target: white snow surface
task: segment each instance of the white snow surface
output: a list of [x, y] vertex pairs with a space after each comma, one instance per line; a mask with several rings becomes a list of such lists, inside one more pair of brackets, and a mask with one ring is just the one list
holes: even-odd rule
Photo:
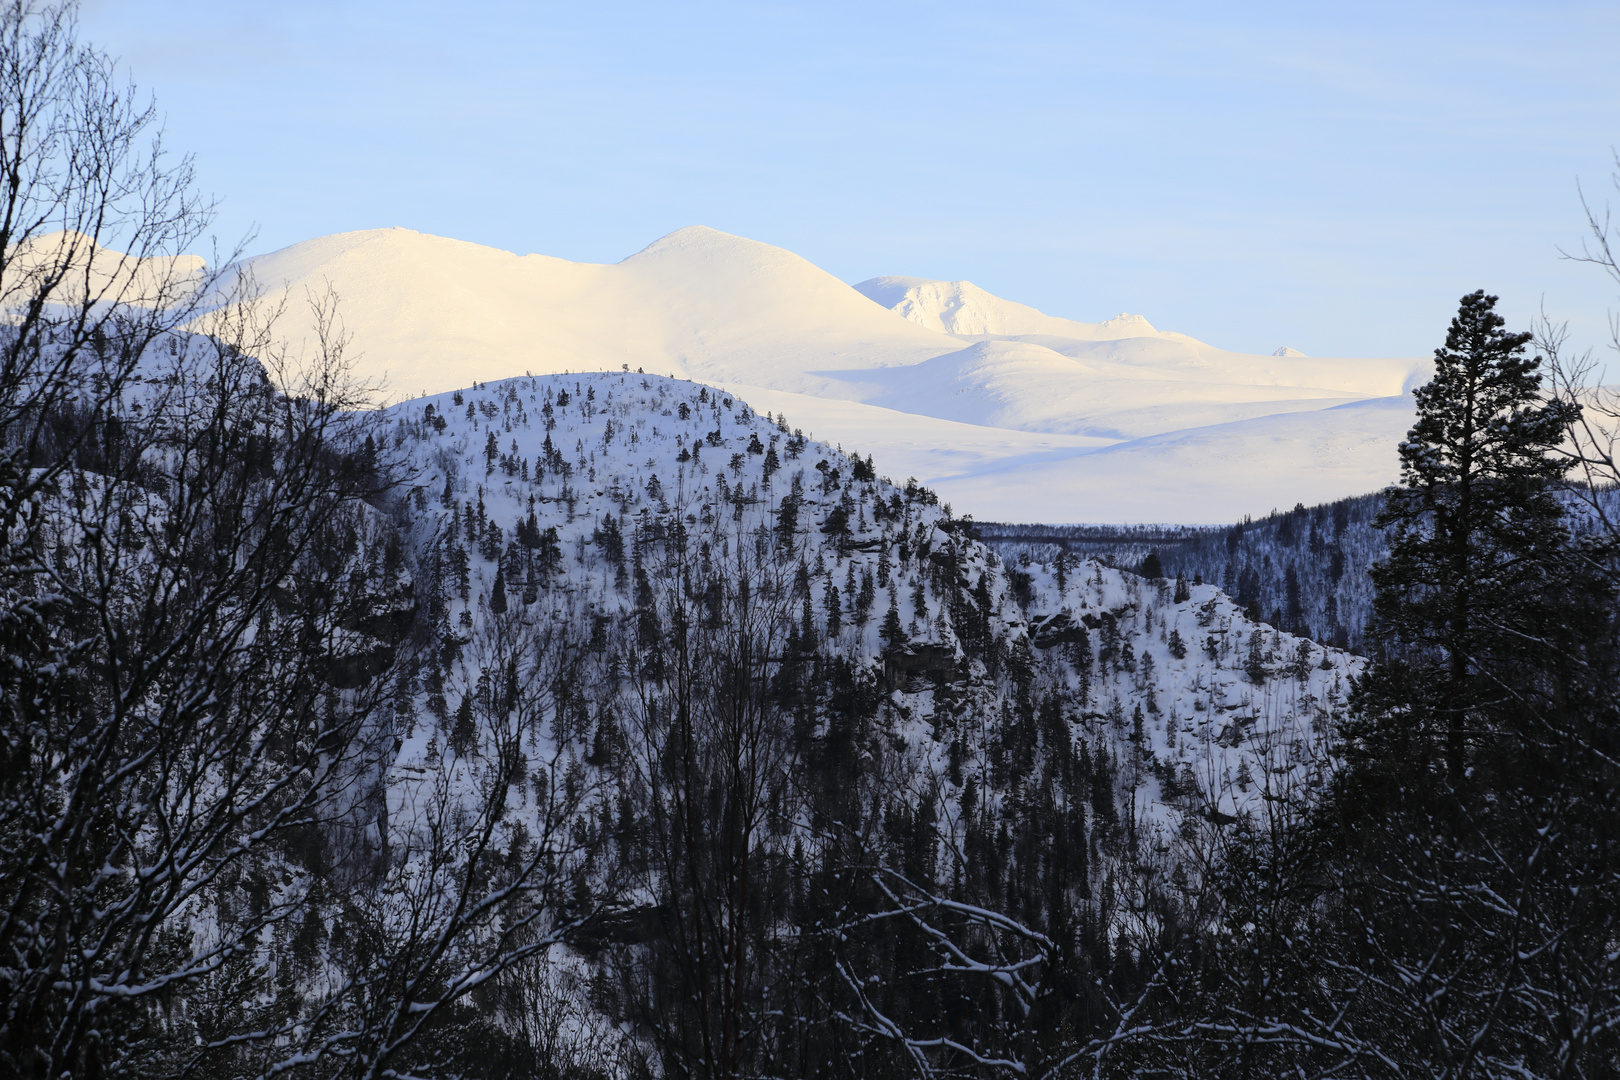
[[[382, 382], [393, 401], [518, 375], [628, 369], [721, 385], [757, 408], [783, 412], [809, 435], [874, 454], [882, 472], [914, 476], [977, 517], [1015, 520], [1217, 522], [1376, 489], [1396, 479], [1394, 446], [1410, 425], [1410, 389], [1429, 378], [1427, 359], [1314, 359], [1289, 348], [1265, 356], [1226, 351], [1126, 314], [1093, 324], [1052, 316], [965, 283], [884, 276], [852, 287], [789, 251], [704, 227], [677, 230], [617, 264], [594, 264], [504, 251], [400, 228], [344, 233], [300, 243], [246, 263], [271, 300], [287, 301], [283, 333], [295, 342], [312, 339], [305, 294], [334, 288], [360, 377]], [[1375, 401], [1390, 403], [1369, 413], [1338, 407]]]
[[1032, 307], [999, 298], [968, 281], [943, 282], [917, 278], [888, 276], [869, 279], [853, 287], [875, 302], [920, 325], [939, 332], [960, 337], [1042, 334], [1080, 340], [1114, 340], [1131, 337], [1154, 337], [1187, 340], [1183, 335], [1160, 333], [1142, 316], [1122, 313], [1101, 323], [1091, 324], [1047, 315]]

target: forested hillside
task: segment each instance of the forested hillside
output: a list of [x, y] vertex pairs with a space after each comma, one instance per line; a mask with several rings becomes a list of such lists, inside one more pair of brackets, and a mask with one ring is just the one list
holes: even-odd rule
[[[1348, 658], [1253, 623], [1212, 586], [1177, 589], [1089, 561], [1021, 567], [1004, 563], [915, 483], [904, 487], [707, 387], [636, 374], [514, 379], [365, 416], [298, 404], [271, 392], [251, 358], [211, 340], [168, 336], [112, 400], [50, 412], [40, 463], [56, 471], [29, 526], [70, 612], [99, 613], [111, 633], [73, 662], [85, 716], [102, 716], [125, 679], [213, 688], [192, 707], [161, 694], [138, 715], [144, 740], [98, 751], [117, 778], [80, 812], [114, 830], [109, 866], [169, 865], [177, 843], [203, 845], [203, 863], [151, 909], [175, 944], [140, 956], [149, 981], [207, 984], [212, 1010], [173, 1012], [149, 1034], [131, 1020], [112, 1061], [265, 1068], [289, 1054], [415, 1063], [488, 1073], [591, 1064], [607, 1073], [734, 1068], [838, 1072], [905, 1060], [908, 1037], [1016, 1044], [1034, 1018], [1006, 1014], [1023, 990], [963, 973], [959, 987], [934, 985], [919, 898], [972, 948], [983, 909], [1016, 921], [1021, 948], [1050, 939], [1035, 986], [1093, 971], [1124, 980], [1047, 1002], [1039, 1023], [1045, 1054], [1075, 1052], [1143, 990], [1141, 963], [1121, 944], [1157, 933], [1206, 873], [1208, 837], [1278, 791], [1318, 784], [1356, 665]], [[80, 773], [69, 755], [13, 792], [13, 821], [50, 829], [56, 786]], [[403, 986], [430, 979], [436, 1004], [417, 1019], [401, 998], [379, 1024], [371, 981], [393, 965]], [[103, 955], [87, 945], [85, 973], [110, 1009], [143, 995], [104, 986]], [[201, 804], [212, 829], [197, 837], [152, 826]], [[938, 994], [1011, 999], [947, 1019]], [[154, 769], [185, 775], [166, 801], [138, 795]], [[908, 950], [844, 949], [861, 926]], [[60, 853], [76, 864], [101, 844], [68, 830]], [[285, 443], [279, 418], [307, 417], [325, 425]], [[122, 871], [82, 884], [84, 903], [120, 887]], [[188, 711], [207, 699], [242, 701], [241, 709]], [[138, 640], [139, 670], [113, 659]], [[268, 821], [238, 802], [282, 805]], [[243, 1042], [244, 1025], [280, 1033]]]
[[[600, 875], [576, 883], [588, 944], [563, 968], [621, 1028], [618, 1059], [702, 1072], [711, 1054], [777, 1072], [837, 1071], [903, 1059], [904, 1046], [876, 1018], [939, 1035], [938, 993], [994, 994], [992, 986], [925, 989], [923, 954], [844, 953], [831, 928], [896, 922], [903, 895], [1006, 912], [1039, 934], [1058, 930], [1075, 954], [1044, 976], [1116, 969], [1120, 941], [1161, 930], [1162, 906], [1200, 883], [1210, 823], [1237, 821], [1268, 792], [1319, 782], [1326, 737], [1341, 718], [1353, 664], [1346, 658], [1250, 622], [1210, 585], [1183, 591], [1094, 563], [1008, 566], [975, 539], [971, 521], [948, 519], [928, 491], [876, 478], [870, 462], [837, 454], [706, 386], [623, 374], [509, 380], [396, 408], [394, 443], [420, 465], [406, 501], [421, 595], [423, 663], [410, 679], [416, 697], [389, 780], [387, 835], [402, 846], [431, 838], [416, 809], [442, 790], [465, 802], [507, 777], [501, 848], [528, 858], [565, 822]], [[1000, 1008], [945, 1025], [963, 1043], [1017, 1040]], [[1125, 1007], [1101, 987], [1052, 1006], [1041, 1027]], [[1075, 1048], [1052, 1027], [1048, 1053]], [[857, 987], [875, 980], [881, 1004]]]
[[1254, 618], [1341, 649], [1364, 652], [1366, 625], [1371, 612], [1372, 589], [1368, 571], [1387, 550], [1381, 533], [1374, 524], [1383, 496], [1375, 493], [1237, 523], [1224, 528], [1139, 526], [1135, 527], [987, 524], [982, 529], [987, 542], [1004, 555], [1052, 560], [1060, 552], [1087, 556], [1141, 572], [1150, 555], [1157, 559], [1157, 573], [1217, 584]]
[[[1059, 525], [984, 523], [978, 529], [987, 543], [1004, 558], [1053, 561], [1061, 554], [1098, 559], [1108, 565], [1217, 584], [1251, 616], [1301, 636], [1364, 655], [1374, 592], [1369, 570], [1388, 555], [1387, 539], [1375, 523], [1385, 500], [1381, 492], [1363, 496], [1280, 512], [1224, 527]], [[1603, 533], [1620, 505], [1620, 488], [1573, 486], [1559, 495], [1573, 533], [1588, 536]], [[1157, 557], [1157, 571], [1147, 562], [1149, 555]]]

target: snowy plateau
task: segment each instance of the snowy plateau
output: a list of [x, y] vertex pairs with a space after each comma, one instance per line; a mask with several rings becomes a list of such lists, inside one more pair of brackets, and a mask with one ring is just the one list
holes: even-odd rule
[[886, 475], [916, 477], [966, 514], [1003, 521], [1220, 523], [1377, 490], [1398, 474], [1394, 448], [1413, 420], [1410, 390], [1428, 379], [1427, 359], [1316, 359], [1284, 346], [1271, 355], [1236, 354], [1153, 326], [1142, 316], [1122, 315], [1094, 324], [1053, 317], [964, 283], [881, 276], [852, 287], [787, 250], [699, 226], [676, 231], [616, 264], [590, 264], [508, 252], [397, 228], [339, 234], [297, 244], [245, 264], [271, 299], [288, 301], [284, 332], [295, 341], [312, 333], [299, 319], [307, 290], [335, 289], [361, 374], [396, 401], [516, 376], [630, 369], [713, 385], [827, 443], [873, 455]]

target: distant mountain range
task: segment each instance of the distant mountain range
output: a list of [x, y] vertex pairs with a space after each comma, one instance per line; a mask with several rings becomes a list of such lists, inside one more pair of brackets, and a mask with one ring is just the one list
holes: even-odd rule
[[1267, 356], [1228, 352], [1125, 313], [1095, 324], [1054, 317], [964, 283], [881, 276], [852, 287], [789, 251], [704, 227], [677, 230], [617, 264], [591, 264], [508, 252], [397, 228], [316, 238], [248, 261], [247, 266], [270, 297], [289, 301], [282, 330], [294, 340], [311, 332], [302, 301], [309, 290], [335, 289], [361, 376], [383, 381], [390, 399], [401, 400], [527, 373], [635, 369], [721, 386], [820, 439], [874, 455], [880, 473], [917, 477], [965, 512], [987, 519], [1058, 522], [1216, 522], [1371, 491], [1396, 478], [1395, 445], [1411, 423], [1410, 389], [1428, 379], [1427, 359], [1315, 359], [1286, 348]]

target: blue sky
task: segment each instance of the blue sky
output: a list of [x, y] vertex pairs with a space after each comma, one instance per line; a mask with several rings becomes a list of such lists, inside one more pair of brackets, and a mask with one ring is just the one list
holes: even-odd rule
[[682, 225], [702, 224], [784, 246], [851, 282], [883, 273], [961, 279], [1052, 313], [1094, 322], [1124, 310], [1228, 348], [1267, 352], [1284, 343], [1317, 355], [1423, 355], [1439, 343], [1459, 295], [1483, 286], [1522, 324], [1543, 304], [1586, 344], [1601, 344], [1617, 288], [1594, 270], [1558, 259], [1583, 236], [1577, 182], [1602, 201], [1620, 137], [1620, 4], [1094, 4], [834, 3], [769, 5], [300, 3], [85, 0], [82, 34], [118, 57], [166, 115], [170, 145], [195, 153], [203, 185], [224, 199], [218, 230], [228, 240], [257, 228], [256, 252], [331, 232], [397, 225], [517, 251], [613, 262]]

